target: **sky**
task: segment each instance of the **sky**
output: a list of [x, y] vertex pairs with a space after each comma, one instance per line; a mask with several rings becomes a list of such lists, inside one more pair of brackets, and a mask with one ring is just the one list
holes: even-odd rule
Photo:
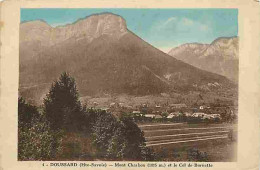
[[40, 8], [42, 9], [21, 9], [21, 22], [35, 20], [43, 20], [53, 27], [69, 24], [87, 16], [99, 13], [110, 12], [122, 16], [126, 21], [128, 29], [133, 32], [144, 40], [162, 51], [167, 52], [172, 48], [187, 43], [205, 43], [209, 44], [217, 38], [222, 37], [227, 37], [238, 36], [238, 9], [158, 9], [124, 8], [111, 8], [107, 9], [101, 8], [97, 9], [91, 8], [71, 9], [67, 8], [59, 9], [51, 8], [53, 9]]

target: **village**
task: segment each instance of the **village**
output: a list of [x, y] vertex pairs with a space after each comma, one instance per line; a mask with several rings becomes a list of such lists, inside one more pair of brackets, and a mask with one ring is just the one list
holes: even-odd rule
[[90, 108], [103, 110], [109, 112], [117, 116], [123, 116], [132, 118], [136, 122], [140, 123], [151, 122], [177, 122], [200, 123], [219, 123], [224, 122], [233, 123], [236, 121], [237, 113], [237, 107], [233, 105], [221, 105], [211, 104], [197, 105], [189, 106], [184, 103], [173, 103], [171, 104], [167, 102], [165, 103], [158, 103], [152, 104], [144, 103], [137, 105], [133, 106], [118, 102], [114, 102], [110, 103], [107, 107], [100, 107], [98, 102], [93, 102]]

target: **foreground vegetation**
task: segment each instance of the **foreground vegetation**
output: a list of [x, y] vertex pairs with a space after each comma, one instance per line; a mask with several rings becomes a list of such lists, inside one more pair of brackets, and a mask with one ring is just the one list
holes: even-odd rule
[[75, 80], [66, 73], [63, 73], [59, 79], [53, 83], [48, 94], [45, 97], [43, 105], [39, 107], [34, 106], [28, 103], [21, 97], [18, 100], [18, 160], [128, 160], [143, 161], [147, 160], [151, 161], [156, 159], [152, 151], [146, 147], [145, 142], [144, 134], [131, 119], [124, 117], [116, 117], [109, 113], [104, 111], [93, 109], [89, 109], [81, 105], [78, 92], [76, 86]]

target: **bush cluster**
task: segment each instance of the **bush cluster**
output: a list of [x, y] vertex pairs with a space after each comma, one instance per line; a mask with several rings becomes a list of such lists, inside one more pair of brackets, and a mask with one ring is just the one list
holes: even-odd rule
[[99, 112], [99, 116], [97, 116], [97, 121], [96, 119], [95, 124], [92, 129], [93, 144], [98, 148], [97, 153], [98, 155], [102, 155], [105, 159], [110, 160], [136, 160], [134, 161], [150, 160], [148, 161], [154, 160], [154, 155], [150, 149], [145, 146], [145, 140], [143, 132], [137, 126], [130, 118], [122, 117], [118, 120], [110, 113], [103, 112]]

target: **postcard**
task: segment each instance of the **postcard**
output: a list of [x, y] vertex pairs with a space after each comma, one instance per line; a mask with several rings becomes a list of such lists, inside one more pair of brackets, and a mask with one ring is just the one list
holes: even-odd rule
[[0, 168], [5, 169], [121, 169], [143, 168], [148, 169], [186, 169], [190, 168], [203, 169], [259, 169], [259, 162], [259, 65], [260, 61], [259, 52], [259, 21], [260, 15], [259, 2], [238, 0], [232, 1], [189, 0], [189, 2], [164, 0], [160, 1], [117, 1], [113, 0], [97, 1], [22, 1], [8, 0], [1, 3], [1, 131]]

